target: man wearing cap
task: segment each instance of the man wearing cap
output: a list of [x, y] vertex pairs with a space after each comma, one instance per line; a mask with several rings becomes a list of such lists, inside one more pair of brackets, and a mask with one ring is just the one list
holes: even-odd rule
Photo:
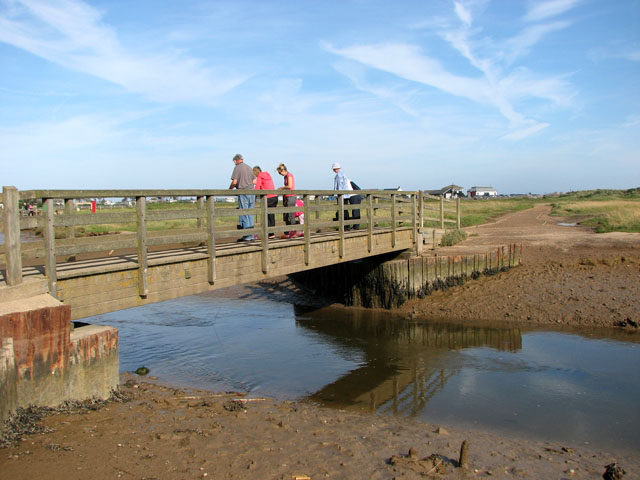
[[[334, 190], [354, 190], [350, 180], [346, 176], [342, 170], [340, 163], [332, 163], [332, 169], [336, 175], [334, 178]], [[361, 200], [360, 195], [344, 194], [343, 197], [346, 204], [360, 204]], [[360, 211], [359, 210], [353, 210], [350, 215], [349, 210], [344, 210], [344, 220], [356, 219], [360, 219]], [[360, 225], [353, 225], [353, 230], [358, 230]], [[344, 230], [350, 230], [352, 226], [347, 225]], [[336, 220], [338, 217], [338, 213], [336, 213]]]
[[[253, 170], [249, 165], [245, 164], [242, 155], [238, 154], [233, 157], [235, 165], [231, 178], [230, 189], [253, 190], [254, 186], [253, 180], [254, 180]], [[238, 196], [238, 208], [243, 209], [251, 209], [255, 208], [255, 195], [242, 194]], [[239, 215], [240, 229], [250, 229], [254, 228], [254, 215]], [[254, 235], [246, 235], [237, 241], [250, 241], [255, 239]]]

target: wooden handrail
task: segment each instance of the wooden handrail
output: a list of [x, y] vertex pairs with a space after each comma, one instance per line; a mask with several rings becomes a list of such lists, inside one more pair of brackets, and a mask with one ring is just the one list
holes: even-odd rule
[[[180, 243], [206, 244], [208, 256], [208, 280], [212, 285], [216, 279], [216, 240], [240, 235], [235, 220], [241, 215], [256, 215], [257, 222], [254, 228], [241, 231], [242, 235], [259, 235], [261, 242], [263, 273], [268, 274], [270, 249], [269, 234], [277, 235], [292, 229], [278, 220], [273, 228], [268, 226], [268, 214], [274, 213], [278, 219], [283, 213], [304, 211], [304, 259], [306, 266], [311, 263], [311, 235], [326, 228], [337, 230], [340, 257], [345, 258], [347, 228], [358, 224], [366, 228], [368, 252], [374, 252], [373, 235], [377, 229], [386, 228], [391, 230], [391, 246], [396, 247], [398, 229], [411, 228], [414, 244], [419, 243], [426, 220], [460, 226], [460, 202], [432, 196], [420, 191], [390, 191], [374, 189], [349, 192], [329, 190], [298, 190], [291, 192], [304, 199], [304, 207], [267, 207], [267, 195], [282, 195], [282, 190], [256, 190], [252, 191], [211, 189], [151, 190], [33, 190], [19, 191], [13, 187], [4, 187], [2, 193], [4, 206], [2, 228], [5, 238], [6, 285], [15, 285], [22, 282], [22, 258], [43, 260], [51, 294], [56, 294], [56, 257], [65, 256], [67, 261], [73, 261], [77, 255], [119, 249], [132, 249], [137, 252], [139, 276], [138, 293], [144, 297], [149, 292], [147, 256], [149, 248]], [[135, 206], [118, 206], [118, 210], [110, 211], [103, 206], [95, 213], [76, 210], [76, 201], [99, 198], [124, 198], [135, 199]], [[93, 237], [80, 236], [76, 229], [97, 225], [108, 226], [122, 224], [118, 231], [131, 230], [136, 235], [106, 234]], [[251, 209], [236, 209], [236, 202], [222, 203], [221, 199], [256, 194], [256, 206]], [[21, 216], [20, 200], [42, 202], [47, 207], [35, 216]], [[20, 230], [38, 228], [43, 232], [43, 242], [24, 243], [20, 241]], [[158, 206], [151, 201], [155, 197], [187, 197], [193, 199], [187, 204], [182, 202], [174, 207]], [[348, 204], [344, 196], [357, 194], [363, 197], [362, 204]], [[155, 231], [164, 226], [159, 222], [179, 222], [188, 226]], [[345, 211], [361, 210], [361, 218], [346, 220]]]

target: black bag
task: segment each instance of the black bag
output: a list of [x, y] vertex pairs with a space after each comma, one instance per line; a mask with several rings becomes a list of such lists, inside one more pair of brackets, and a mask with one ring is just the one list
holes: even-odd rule
[[352, 187], [353, 190], [361, 190], [361, 189], [355, 182], [351, 181], [350, 182], [350, 183]]

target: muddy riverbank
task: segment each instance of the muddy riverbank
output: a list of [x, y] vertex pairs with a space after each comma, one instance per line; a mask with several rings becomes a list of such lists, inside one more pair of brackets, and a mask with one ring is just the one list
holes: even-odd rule
[[[26, 436], [16, 447], [0, 450], [0, 467], [3, 478], [106, 479], [112, 478], [165, 479], [211, 478], [216, 479], [321, 479], [416, 479], [432, 476], [440, 478], [601, 478], [607, 464], [617, 463], [628, 472], [627, 478], [637, 478], [640, 462], [637, 454], [602, 452], [585, 445], [570, 445], [497, 436], [485, 431], [461, 430], [442, 425], [421, 423], [404, 418], [385, 417], [319, 408], [309, 405], [218, 392], [190, 391], [163, 386], [137, 377], [124, 376], [121, 393], [131, 400], [124, 403], [112, 403], [98, 410], [72, 414], [64, 413], [45, 418], [43, 422], [50, 432]], [[459, 468], [460, 449], [464, 439], [469, 443], [468, 468]], [[429, 457], [438, 454], [439, 469], [435, 469]]]
[[454, 319], [467, 322], [494, 320], [532, 324], [624, 328], [633, 334], [640, 326], [640, 309], [637, 302], [640, 297], [640, 233], [618, 233], [596, 234], [589, 228], [578, 226], [566, 227], [561, 224], [573, 225], [572, 219], [550, 217], [550, 207], [541, 205], [532, 209], [506, 216], [494, 223], [466, 229], [469, 239], [457, 245], [425, 252], [426, 255], [457, 255], [487, 251], [512, 243], [522, 246], [522, 265], [499, 275], [483, 277], [457, 288], [436, 292], [427, 299], [407, 302], [399, 311], [404, 314], [434, 319]]

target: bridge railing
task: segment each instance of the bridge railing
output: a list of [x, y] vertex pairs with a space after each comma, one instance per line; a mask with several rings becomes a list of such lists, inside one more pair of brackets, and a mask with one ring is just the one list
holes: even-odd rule
[[[374, 249], [373, 234], [378, 229], [391, 230], [392, 247], [396, 245], [396, 231], [411, 228], [414, 245], [425, 223], [439, 223], [443, 228], [453, 214], [449, 202], [414, 191], [361, 190], [357, 191], [301, 190], [289, 192], [303, 201], [303, 206], [267, 207], [267, 195], [282, 195], [283, 191], [201, 190], [45, 190], [19, 191], [13, 187], [4, 187], [2, 192], [4, 245], [0, 245], [4, 258], [6, 286], [22, 283], [23, 265], [43, 265], [51, 294], [56, 295], [57, 270], [56, 265], [83, 257], [105, 257], [117, 252], [135, 254], [139, 275], [139, 293], [144, 297], [147, 293], [148, 254], [152, 251], [181, 247], [207, 247], [209, 282], [215, 282], [216, 246], [240, 236], [255, 236], [262, 251], [262, 270], [267, 273], [269, 265], [270, 236], [277, 237], [285, 232], [297, 231], [296, 239], [305, 243], [305, 263], [309, 264], [310, 243], [312, 234], [330, 231], [338, 234], [339, 257], [344, 257], [345, 236], [357, 226], [361, 235], [367, 235], [369, 253]], [[238, 209], [237, 196], [255, 194], [255, 208]], [[304, 213], [304, 224], [288, 225], [282, 219], [285, 214]], [[238, 230], [240, 215], [251, 215], [255, 218], [254, 228]], [[352, 205], [347, 197], [358, 194], [362, 203]], [[269, 227], [268, 214], [275, 214], [276, 224]], [[121, 199], [128, 200], [115, 203], [103, 199]], [[456, 213], [459, 226], [460, 210], [458, 201]], [[360, 218], [352, 218], [357, 209]], [[104, 200], [96, 205], [95, 199]]]

